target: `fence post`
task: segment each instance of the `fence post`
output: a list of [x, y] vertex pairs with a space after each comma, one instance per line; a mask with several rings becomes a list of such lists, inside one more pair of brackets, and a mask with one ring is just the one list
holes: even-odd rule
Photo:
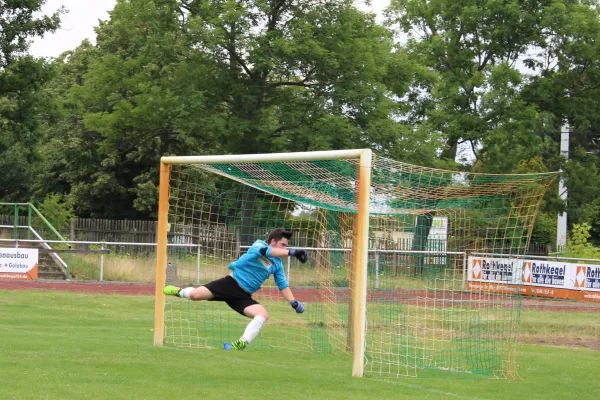
[[235, 250], [236, 252], [234, 257], [236, 258], [234, 259], [239, 259], [239, 258], [241, 254], [241, 244], [242, 246], [240, 235], [240, 230], [237, 228], [235, 228], [235, 237], [236, 243]]
[[31, 225], [32, 219], [32, 211], [31, 204], [28, 204], [28, 214], [27, 225], [28, 223], [27, 232], [27, 239], [30, 240], [31, 240], [31, 231], [32, 223]]
[[199, 286], [200, 282], [200, 257], [201, 251], [200, 253], [201, 244], [199, 241], [197, 249], [197, 271], [196, 282]]
[[375, 255], [375, 288], [379, 289], [379, 254], [378, 250], [376, 250], [374, 251]]
[[463, 290], [466, 290], [467, 272], [467, 255], [466, 250], [463, 254]]
[[14, 239], [17, 240], [18, 238], [18, 221], [19, 215], [18, 206], [16, 203], [14, 206]]
[[[75, 218], [74, 218], [70, 220], [70, 240], [76, 241], [75, 228]], [[73, 246], [74, 250], [76, 247], [74, 244]]]
[[103, 281], [104, 260], [104, 251], [103, 253], [104, 247], [104, 243], [101, 243], [101, 249], [102, 251], [100, 257], [100, 281]]
[[[71, 280], [71, 252], [69, 251], [69, 253], [67, 255], [67, 273], [66, 280]], [[68, 243], [68, 250], [72, 250], [71, 249], [71, 245], [72, 244]]]

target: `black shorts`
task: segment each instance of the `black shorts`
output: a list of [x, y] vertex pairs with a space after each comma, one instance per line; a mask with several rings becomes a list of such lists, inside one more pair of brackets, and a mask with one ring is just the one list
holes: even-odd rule
[[244, 309], [249, 306], [259, 303], [252, 298], [250, 293], [241, 288], [235, 279], [231, 276], [227, 276], [208, 283], [204, 285], [215, 297], [209, 301], [224, 301], [228, 306], [242, 315], [244, 315]]

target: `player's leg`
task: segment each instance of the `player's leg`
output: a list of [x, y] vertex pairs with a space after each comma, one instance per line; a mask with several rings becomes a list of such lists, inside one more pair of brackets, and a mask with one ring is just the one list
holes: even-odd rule
[[188, 298], [194, 301], [207, 300], [211, 300], [215, 297], [211, 291], [207, 287], [203, 286], [196, 287], [198, 288], [191, 287], [182, 289], [180, 293], [180, 297]]
[[[212, 281], [196, 288], [190, 287], [184, 289], [174, 286], [168, 286], [164, 288], [164, 294], [172, 295], [197, 301], [202, 300], [207, 300], [224, 301], [227, 299], [242, 299], [247, 300], [247, 297], [251, 299], [250, 295], [243, 291], [231, 276], [225, 276], [225, 277]], [[257, 302], [252, 301], [251, 303], [245, 303], [246, 306]], [[243, 313], [243, 309], [237, 312]]]
[[183, 289], [175, 286], [166, 286], [164, 289], [164, 293], [168, 295], [172, 295], [183, 298], [187, 298], [195, 301], [204, 300], [211, 300], [215, 297], [211, 291], [205, 286], [201, 286], [196, 288], [192, 287], [188, 287]]
[[244, 333], [240, 339], [248, 344], [252, 342], [258, 335], [263, 326], [264, 323], [268, 320], [269, 316], [267, 311], [263, 305], [259, 304], [255, 304], [245, 308], [244, 313], [247, 317], [252, 319], [247, 326]]
[[244, 315], [248, 317], [249, 318], [255, 318], [256, 316], [260, 316], [264, 318], [266, 322], [267, 319], [268, 321], [269, 316], [267, 311], [265, 307], [258, 303], [248, 306], [244, 309]]
[[249, 344], [257, 337], [263, 326], [269, 317], [267, 310], [260, 304], [257, 303], [246, 306], [243, 310], [243, 314], [247, 317], [252, 319], [247, 326], [242, 337], [238, 340], [231, 343], [231, 347], [240, 350], [244, 349]]

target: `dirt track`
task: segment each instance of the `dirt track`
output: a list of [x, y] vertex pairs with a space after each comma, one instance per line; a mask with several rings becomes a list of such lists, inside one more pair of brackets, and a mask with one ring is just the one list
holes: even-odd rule
[[[52, 281], [48, 280], [28, 281], [12, 281], [0, 280], [0, 289], [9, 290], [49, 290], [91, 293], [135, 295], [146, 295], [151, 296], [155, 294], [155, 286], [150, 284], [77, 281]], [[573, 311], [600, 312], [600, 303], [538, 298], [523, 298], [522, 309], [535, 309], [549, 311]], [[420, 292], [411, 292], [409, 297], [407, 293], [396, 295], [387, 293], [383, 294], [371, 294], [376, 297], [397, 298], [401, 301], [411, 302], [416, 298], [421, 298], [420, 302], [429, 302], [440, 299], [427, 298]], [[299, 300], [306, 301], [323, 298], [323, 294], [313, 288], [294, 288], [294, 293]], [[449, 300], [462, 300], [463, 294], [458, 293], [452, 298], [444, 297]], [[278, 292], [273, 288], [265, 288], [260, 292]], [[469, 300], [478, 300], [473, 298], [473, 294], [467, 294]]]

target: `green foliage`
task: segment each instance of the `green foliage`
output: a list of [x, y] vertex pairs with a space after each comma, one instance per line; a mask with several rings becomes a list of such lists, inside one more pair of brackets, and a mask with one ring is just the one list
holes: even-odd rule
[[557, 221], [557, 217], [558, 216], [542, 212], [541, 212], [537, 215], [532, 233], [531, 240], [533, 243], [542, 244], [550, 244], [555, 243], [556, 239]]
[[[416, 134], [408, 127], [395, 121], [401, 105], [390, 97], [387, 83], [398, 97], [404, 94], [417, 68], [400, 49], [394, 49], [391, 33], [375, 23], [374, 17], [356, 9], [349, 0], [305, 1], [288, 0], [277, 2], [254, 0], [245, 2], [217, 1], [204, 3], [169, 0], [117, 1], [110, 20], [97, 29], [97, 46], [85, 44], [56, 61], [57, 79], [49, 86], [60, 95], [57, 107], [63, 114], [49, 129], [54, 157], [44, 175], [72, 196], [78, 216], [129, 217], [155, 215], [158, 159], [163, 155], [242, 153], [333, 149], [377, 146], [381, 152], [426, 163], [434, 158], [438, 142], [426, 133]], [[40, 195], [49, 190], [47, 183], [40, 182]]]
[[[90, 261], [87, 257], [83, 256], [79, 256], [75, 254], [72, 256], [71, 263], [71, 268], [70, 272], [72, 277], [77, 280], [85, 280], [98, 281], [100, 278], [100, 270], [97, 262]], [[97, 250], [97, 248], [93, 248], [90, 246], [90, 250]]]
[[[432, 76], [426, 76], [412, 95], [416, 103], [421, 103], [409, 112], [409, 117], [425, 129], [442, 133], [446, 143], [441, 158], [453, 160], [457, 157], [459, 143], [470, 144], [475, 152], [480, 168], [497, 172], [506, 171], [516, 165], [519, 160], [531, 157], [540, 148], [541, 140], [526, 134], [537, 127], [538, 113], [534, 105], [528, 104], [521, 99], [519, 89], [525, 79], [514, 63], [522, 54], [522, 50], [536, 43], [544, 28], [543, 22], [549, 12], [549, 1], [534, 5], [526, 2], [468, 1], [458, 4], [452, 1], [440, 0], [425, 2], [418, 0], [392, 0], [389, 12], [389, 26], [398, 26], [408, 37], [407, 49], [411, 58], [436, 73]], [[483, 144], [481, 151], [476, 148]]]
[[[600, 81], [600, 66], [597, 62], [597, 55], [600, 50], [600, 14], [595, 2], [577, 1], [554, 1], [549, 9], [550, 13], [544, 21], [544, 34], [538, 38], [539, 46], [536, 56], [525, 60], [525, 64], [536, 71], [536, 75], [531, 76], [522, 90], [522, 98], [529, 103], [534, 104], [546, 117], [547, 131], [557, 133], [544, 135], [554, 143], [542, 150], [547, 163], [554, 169], [562, 168], [565, 172], [568, 200], [567, 204], [560, 204], [554, 199], [547, 198], [543, 209], [557, 211], [567, 210], [570, 224], [591, 223], [592, 240], [600, 244], [600, 209], [597, 200], [600, 195], [599, 174], [600, 160], [599, 143], [592, 133], [600, 131]], [[557, 157], [560, 140], [559, 132], [564, 121], [568, 121], [571, 129], [569, 161]]]
[[[555, 185], [548, 191], [540, 210], [550, 215], [566, 209], [570, 223], [590, 223], [591, 241], [600, 243], [600, 143], [593, 133], [600, 131], [600, 17], [595, 3], [582, 0], [507, 1], [391, 0], [386, 27], [378, 24], [374, 16], [358, 10], [352, 0], [208, 0], [118, 0], [108, 19], [97, 27], [95, 45], [87, 41], [50, 63], [27, 56], [29, 39], [58, 29], [61, 10], [49, 16], [39, 16], [44, 0], [1, 2], [0, 8], [0, 198], [5, 201], [40, 202], [54, 192], [68, 198], [76, 216], [139, 219], [156, 218], [159, 158], [164, 155], [280, 152], [368, 147], [385, 156], [410, 163], [479, 172], [520, 173], [564, 170], [570, 199], [566, 205], [559, 200]], [[569, 161], [559, 158], [559, 129], [566, 119], [577, 133], [572, 135]], [[549, 225], [538, 219], [533, 234], [546, 239]], [[473, 149], [477, 159], [468, 161], [460, 151], [461, 146]], [[409, 39], [395, 42], [398, 35]]]
[[[596, 63], [600, 38], [600, 21], [598, 8], [588, 1], [497, 2], [492, 0], [455, 2], [446, 0], [391, 0], [388, 16], [388, 27], [402, 31], [408, 38], [405, 48], [411, 61], [428, 69], [428, 73], [417, 67], [416, 84], [410, 88], [407, 97], [413, 105], [402, 109], [415, 130], [439, 134], [445, 143], [441, 150], [441, 158], [451, 165], [455, 159], [460, 159], [459, 145], [470, 147], [477, 158], [473, 161], [461, 160], [477, 172], [515, 173], [562, 169], [566, 171], [569, 202], [565, 206], [558, 197], [556, 185], [550, 188], [541, 209], [549, 213], [556, 213], [568, 207], [571, 222], [598, 221], [594, 199], [598, 197], [596, 176], [600, 162], [598, 141], [586, 132], [600, 132], [600, 66]], [[587, 154], [588, 161], [569, 161], [570, 168], [559, 158], [560, 129], [566, 119], [578, 133], [571, 136], [572, 150], [580, 146]], [[595, 241], [600, 239], [600, 227], [594, 222], [591, 230]], [[587, 169], [589, 173], [571, 173], [569, 169]], [[587, 181], [586, 188], [577, 181]]]
[[569, 196], [566, 208], [570, 219], [570, 223], [588, 223], [591, 227], [592, 241], [600, 244], [600, 158], [586, 153], [582, 147], [577, 147], [574, 150], [565, 168], [566, 178], [566, 184], [569, 191]]
[[600, 246], [600, 197], [597, 197], [587, 204], [583, 204], [576, 214], [579, 219], [585, 221], [589, 221], [590, 227], [591, 240], [598, 246]]
[[580, 225], [576, 224], [573, 227], [571, 234], [570, 244], [573, 246], [585, 246], [588, 242], [590, 235], [589, 233], [590, 227], [588, 224], [585, 223]]
[[544, 161], [541, 156], [535, 156], [529, 159], [519, 161], [515, 170], [514, 169], [514, 173], [520, 174], [535, 173], [543, 173], [548, 172], [548, 169], [544, 163]]
[[61, 10], [49, 16], [39, 15], [45, 1], [19, 1], [0, 2], [0, 169], [0, 198], [6, 201], [28, 201], [27, 195], [39, 159], [34, 147], [40, 142], [40, 128], [37, 116], [45, 106], [45, 99], [40, 94], [41, 85], [49, 80], [51, 76], [47, 63], [26, 55], [32, 38], [56, 30], [59, 26], [59, 15]]
[[562, 254], [562, 256], [566, 257], [579, 258], [600, 259], [600, 252], [587, 240], [591, 237], [590, 232], [591, 226], [586, 223], [581, 224], [574, 224], [566, 247]]
[[[564, 206], [558, 194], [558, 180], [561, 178], [557, 178], [555, 182], [551, 185], [545, 194], [543, 205], [538, 212], [534, 224], [531, 237], [531, 242], [537, 244], [554, 244], [556, 240], [557, 224], [557, 213], [564, 210]], [[520, 161], [513, 172], [518, 174], [535, 173], [544, 173], [549, 171], [542, 156], [535, 156], [529, 159]]]
[[39, 15], [46, 0], [36, 0], [32, 1], [20, 0], [14, 0], [10, 1], [5, 1], [0, 4], [0, 42], [0, 69], [4, 73], [9, 72], [4, 70], [19, 61], [21, 55], [27, 52], [32, 37], [44, 35], [45, 33], [55, 31], [60, 25], [59, 15], [65, 11], [62, 8], [50, 16], [44, 15]]
[[54, 228], [60, 231], [66, 231], [70, 221], [74, 216], [72, 204], [70, 203], [69, 199], [65, 199], [59, 194], [51, 194], [46, 197], [42, 203], [38, 204], [36, 208], [48, 221]]

